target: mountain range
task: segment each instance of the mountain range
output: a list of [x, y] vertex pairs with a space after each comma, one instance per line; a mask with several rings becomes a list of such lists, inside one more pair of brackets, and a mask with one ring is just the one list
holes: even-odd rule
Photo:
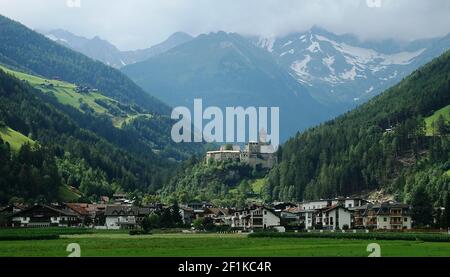
[[[253, 44], [267, 51], [278, 64], [294, 79], [304, 86], [310, 95], [321, 103], [330, 104], [341, 112], [365, 102], [400, 81], [414, 70], [450, 49], [450, 34], [444, 37], [407, 41], [391, 39], [362, 41], [352, 34], [338, 35], [319, 27], [314, 27], [304, 32], [299, 32], [280, 37], [264, 37], [242, 36]], [[61, 30], [56, 30], [45, 33], [50, 38], [102, 62], [120, 68], [135, 63], [144, 62], [149, 59], [190, 41], [196, 39], [184, 33], [175, 33], [167, 40], [148, 49], [142, 50], [122, 52], [106, 41], [101, 40], [97, 37], [91, 40], [80, 37]], [[204, 59], [209, 59], [205, 54]], [[200, 47], [198, 51], [204, 51]]]
[[45, 31], [39, 31], [48, 38], [67, 47], [84, 54], [89, 57], [104, 63], [115, 68], [120, 68], [127, 65], [142, 61], [167, 51], [190, 40], [194, 38], [185, 33], [181, 32], [174, 33], [166, 40], [161, 43], [148, 48], [131, 51], [122, 51], [108, 41], [104, 40], [97, 36], [91, 39], [79, 36], [61, 29], [55, 29], [57, 30]]
[[255, 46], [248, 40], [237, 34], [219, 32], [200, 36], [159, 55], [142, 62], [124, 67], [122, 71], [140, 86], [160, 99], [172, 106], [184, 106], [191, 107], [195, 98], [203, 99], [204, 106], [217, 106], [223, 110], [227, 107], [280, 107], [280, 120], [281, 140], [287, 139], [290, 135], [330, 118], [333, 113], [315, 100], [309, 95], [305, 86], [294, 79], [264, 50]]
[[111, 44], [98, 38], [86, 39], [61, 30], [47, 32], [46, 36], [60, 43], [105, 63], [119, 68], [146, 91], [172, 106], [192, 106], [194, 98], [202, 98], [206, 105], [223, 107], [232, 106], [276, 106], [280, 107], [282, 141], [302, 130], [325, 121], [367, 101], [398, 82], [416, 69], [440, 55], [450, 47], [450, 35], [440, 38], [405, 41], [396, 40], [362, 41], [352, 34], [337, 35], [319, 27], [314, 27], [309, 30], [275, 38], [244, 36], [233, 33], [219, 32], [199, 35], [195, 38], [183, 33], [175, 33], [165, 41], [148, 49], [135, 51], [121, 52]]
[[351, 34], [337, 35], [318, 27], [314, 27], [306, 32], [295, 33], [279, 38], [270, 38], [256, 37], [252, 38], [253, 43], [271, 53], [274, 59], [288, 71], [291, 76], [307, 87], [310, 94], [316, 99], [323, 103], [340, 103], [354, 106], [365, 102], [400, 81], [416, 69], [432, 60], [450, 48], [450, 34], [442, 38], [426, 39], [411, 41], [388, 40], [372, 41], [361, 41]]

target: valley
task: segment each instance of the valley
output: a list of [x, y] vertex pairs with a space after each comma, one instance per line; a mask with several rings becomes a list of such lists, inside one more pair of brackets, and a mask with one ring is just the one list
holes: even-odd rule
[[[448, 183], [448, 52], [444, 53], [450, 46], [448, 36], [411, 42], [389, 41], [361, 41], [353, 35], [338, 35], [317, 27], [275, 38], [254, 37], [220, 31], [194, 37], [178, 32], [162, 43], [150, 48], [125, 53], [101, 38], [88, 39], [60, 30], [39, 34], [18, 23], [1, 16], [3, 43], [0, 47], [0, 69], [2, 73], [2, 109], [0, 114], [2, 146], [4, 150], [4, 171], [14, 164], [20, 174], [20, 166], [30, 166], [46, 172], [48, 163], [54, 166], [52, 191], [42, 197], [46, 200], [81, 200], [94, 202], [105, 196], [123, 193], [138, 202], [148, 199], [169, 203], [174, 202], [210, 201], [219, 206], [243, 207], [249, 202], [295, 201], [357, 195], [382, 189], [399, 201], [412, 202], [415, 194], [424, 190], [433, 206], [444, 206], [447, 200], [435, 194]], [[278, 162], [273, 168], [260, 169], [244, 163], [223, 161], [206, 164], [204, 154], [207, 149], [215, 149], [217, 145], [178, 143], [170, 136], [174, 122], [169, 116], [171, 107], [182, 105], [190, 108], [196, 98], [202, 98], [205, 106], [228, 107], [280, 107], [281, 147], [277, 154]], [[4, 203], [14, 195], [27, 202], [42, 196], [43, 183], [38, 177], [27, 183], [9, 176], [7, 180], [12, 185], [1, 196]], [[30, 165], [20, 157], [40, 154], [48, 153], [44, 160]], [[35, 192], [25, 195], [17, 194], [20, 187], [37, 185]], [[17, 36], [26, 36], [28, 45], [18, 41]], [[124, 62], [126, 53], [134, 57]]]

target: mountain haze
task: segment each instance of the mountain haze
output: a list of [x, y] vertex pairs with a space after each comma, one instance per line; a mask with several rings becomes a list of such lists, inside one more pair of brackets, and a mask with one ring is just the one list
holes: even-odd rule
[[116, 68], [120, 68], [127, 65], [142, 61], [162, 53], [191, 40], [194, 37], [182, 32], [173, 33], [169, 38], [162, 42], [149, 48], [130, 51], [122, 51], [118, 49], [113, 45], [107, 41], [102, 39], [97, 36], [91, 39], [90, 39], [76, 35], [64, 30], [59, 29], [46, 32], [41, 31], [46, 37], [65, 46], [96, 60], [100, 61], [108, 65]]
[[199, 36], [193, 40], [143, 62], [124, 67], [122, 71], [143, 88], [172, 106], [192, 106], [194, 98], [202, 98], [205, 106], [231, 107], [238, 106], [247, 107], [251, 106], [274, 107], [280, 107], [281, 132], [284, 139], [301, 129], [309, 127], [330, 117], [332, 113], [313, 99], [308, 93], [304, 86], [291, 77], [287, 72], [276, 63], [268, 53], [251, 44], [248, 40], [237, 34], [219, 32]]

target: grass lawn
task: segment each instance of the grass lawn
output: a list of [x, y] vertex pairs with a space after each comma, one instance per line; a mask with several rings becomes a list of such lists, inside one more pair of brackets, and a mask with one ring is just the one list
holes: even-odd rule
[[430, 137], [433, 133], [432, 123], [436, 121], [441, 115], [448, 121], [450, 121], [450, 105], [447, 106], [437, 111], [431, 116], [425, 119], [426, 127], [426, 134]]
[[96, 102], [96, 100], [101, 100], [111, 104], [119, 110], [122, 110], [118, 106], [118, 101], [105, 96], [100, 93], [95, 92], [83, 93], [76, 92], [76, 85], [67, 82], [56, 80], [51, 80], [17, 71], [15, 71], [0, 65], [0, 69], [30, 84], [30, 85], [44, 93], [52, 95], [62, 104], [70, 106], [83, 112], [81, 105], [84, 104], [91, 108], [95, 113], [109, 116], [111, 119], [114, 126], [118, 128], [122, 128], [122, 123], [128, 123], [138, 117], [143, 116], [151, 120], [152, 115], [148, 114], [129, 114], [125, 111], [123, 116], [115, 116], [106, 108]]
[[13, 151], [18, 151], [21, 147], [24, 144], [28, 142], [28, 143], [32, 144], [35, 142], [30, 139], [22, 134], [8, 127], [2, 127], [4, 128], [0, 128], [0, 136], [2, 140], [9, 143]]
[[63, 235], [59, 240], [27, 241], [0, 241], [0, 256], [7, 257], [25, 256], [30, 257], [63, 257], [69, 254], [65, 251], [68, 244], [77, 242], [81, 248], [81, 255], [85, 257], [209, 257], [263, 257], [267, 256], [274, 257], [366, 257], [370, 254], [366, 250], [368, 244], [376, 242], [381, 246], [381, 255], [387, 257], [450, 257], [450, 243], [441, 243], [413, 241], [388, 241], [298, 238], [248, 238], [244, 235], [236, 234], [229, 235], [209, 234], [159, 234], [144, 236], [131, 236], [119, 233], [93, 233], [95, 234]]
[[81, 193], [78, 191], [76, 191], [70, 187], [66, 185], [62, 185], [64, 186], [60, 186], [59, 191], [59, 196], [62, 202], [72, 202], [76, 201], [81, 197]]

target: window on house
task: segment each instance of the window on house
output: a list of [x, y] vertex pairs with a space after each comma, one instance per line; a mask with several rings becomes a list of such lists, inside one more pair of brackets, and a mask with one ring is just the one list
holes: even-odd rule
[[387, 222], [387, 218], [385, 216], [384, 221], [385, 222]]
[[267, 211], [264, 211], [264, 215], [267, 215]]
[[408, 218], [404, 218], [404, 222], [408, 222]]

